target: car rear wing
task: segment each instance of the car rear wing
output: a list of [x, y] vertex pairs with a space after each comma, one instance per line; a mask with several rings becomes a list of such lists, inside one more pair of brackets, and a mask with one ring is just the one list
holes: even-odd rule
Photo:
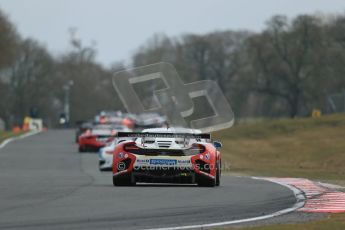
[[188, 133], [164, 133], [140, 132], [117, 132], [117, 137], [139, 138], [180, 138], [189, 139], [187, 138], [194, 139], [202, 139], [211, 140], [211, 134], [207, 133], [194, 134]]

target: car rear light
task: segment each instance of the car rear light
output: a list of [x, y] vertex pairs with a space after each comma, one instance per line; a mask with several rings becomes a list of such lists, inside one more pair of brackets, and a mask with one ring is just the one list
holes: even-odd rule
[[113, 137], [109, 137], [106, 141], [106, 144], [111, 145], [114, 140], [114, 138]]
[[138, 148], [135, 143], [128, 143], [130, 144], [126, 144], [124, 147], [124, 150], [128, 152], [130, 152], [134, 150], [139, 150], [139, 146]]
[[206, 149], [205, 146], [204, 146], [200, 144], [193, 144], [191, 148], [190, 149], [193, 153], [198, 154], [204, 153]]
[[105, 153], [109, 155], [113, 155], [114, 153], [114, 151], [106, 151]]
[[107, 123], [107, 118], [104, 116], [102, 116], [101, 118], [100, 116], [99, 123], [103, 124]]
[[84, 134], [87, 135], [91, 135], [91, 130], [89, 129], [87, 129]]

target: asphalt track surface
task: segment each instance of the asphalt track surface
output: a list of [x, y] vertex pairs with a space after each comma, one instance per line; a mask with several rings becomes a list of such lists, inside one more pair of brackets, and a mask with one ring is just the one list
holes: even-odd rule
[[287, 188], [270, 182], [242, 177], [223, 176], [221, 187], [209, 188], [202, 188], [195, 186], [155, 185], [144, 184], [133, 187], [113, 187], [111, 173], [102, 173], [98, 171], [96, 154], [78, 154], [73, 131], [65, 130], [58, 130], [43, 133], [10, 143], [0, 151], [0, 229], [139, 229], [201, 224], [242, 219], [269, 214], [292, 206], [296, 201], [293, 193]]

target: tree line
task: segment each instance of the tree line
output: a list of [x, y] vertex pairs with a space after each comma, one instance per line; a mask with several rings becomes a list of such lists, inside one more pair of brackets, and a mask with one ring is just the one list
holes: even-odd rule
[[103, 109], [112, 109], [121, 106], [115, 92], [112, 87], [112, 72], [120, 68], [124, 68], [116, 64], [111, 69], [107, 69], [95, 61], [96, 51], [92, 46], [83, 45], [81, 41], [75, 38], [71, 35], [70, 41], [71, 45], [71, 49], [67, 52], [61, 55], [53, 55], [44, 46], [34, 39], [20, 36], [13, 25], [2, 11], [0, 11], [0, 116], [5, 122], [8, 128], [22, 123], [24, 117], [30, 115], [37, 116], [43, 118], [46, 125], [52, 127], [57, 126], [60, 114], [64, 111], [64, 100], [65, 94], [63, 89], [66, 84], [73, 81], [70, 93], [71, 123], [81, 120], [85, 120], [91, 118], [98, 112]]
[[[176, 37], [169, 37], [163, 34], [156, 34], [138, 49], [131, 59], [132, 66], [141, 66], [159, 62], [168, 62], [173, 64], [185, 83], [207, 79], [217, 81], [232, 107], [236, 117], [287, 117], [308, 116], [315, 107], [324, 112], [328, 111], [327, 95], [342, 91], [345, 87], [345, 15], [326, 16], [322, 15], [301, 15], [291, 19], [280, 15], [270, 18], [262, 32], [240, 31], [217, 31], [203, 35], [187, 34]], [[53, 55], [44, 46], [34, 39], [20, 36], [13, 25], [2, 11], [0, 11], [0, 118], [4, 119], [8, 126], [19, 124], [25, 116], [35, 111], [42, 117], [48, 126], [55, 126], [64, 104], [64, 85], [71, 81], [75, 82], [70, 91], [71, 122], [88, 119], [102, 109], [124, 109], [112, 85], [111, 78], [114, 72], [125, 68], [120, 62], [115, 62], [112, 67], [107, 68], [98, 63], [95, 58], [98, 51], [93, 47], [85, 45], [79, 40], [71, 36], [71, 50], [61, 55]]]

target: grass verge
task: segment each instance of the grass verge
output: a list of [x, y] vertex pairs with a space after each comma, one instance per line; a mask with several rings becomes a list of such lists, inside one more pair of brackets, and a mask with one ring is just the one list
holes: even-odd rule
[[17, 133], [4, 131], [2, 132], [0, 132], [0, 144], [5, 140], [9, 138], [18, 136], [24, 133], [25, 132], [15, 132]]
[[245, 229], [252, 230], [292, 230], [290, 229], [297, 230], [344, 230], [345, 228], [345, 214], [337, 214], [335, 215], [331, 215], [329, 216], [325, 219], [309, 222], [306, 223], [292, 224], [272, 225], [268, 226], [253, 227], [247, 228]]
[[[328, 115], [319, 118], [285, 119], [270, 121], [265, 121], [253, 124], [240, 124], [230, 129], [217, 132], [212, 135], [223, 142], [222, 157], [225, 167], [233, 173], [260, 176], [295, 177], [307, 178], [315, 180], [319, 180], [341, 185], [345, 186], [345, 114]], [[302, 224], [290, 225], [275, 225], [271, 227], [261, 227], [253, 229], [345, 229], [345, 214], [338, 215], [330, 215], [329, 219]]]

